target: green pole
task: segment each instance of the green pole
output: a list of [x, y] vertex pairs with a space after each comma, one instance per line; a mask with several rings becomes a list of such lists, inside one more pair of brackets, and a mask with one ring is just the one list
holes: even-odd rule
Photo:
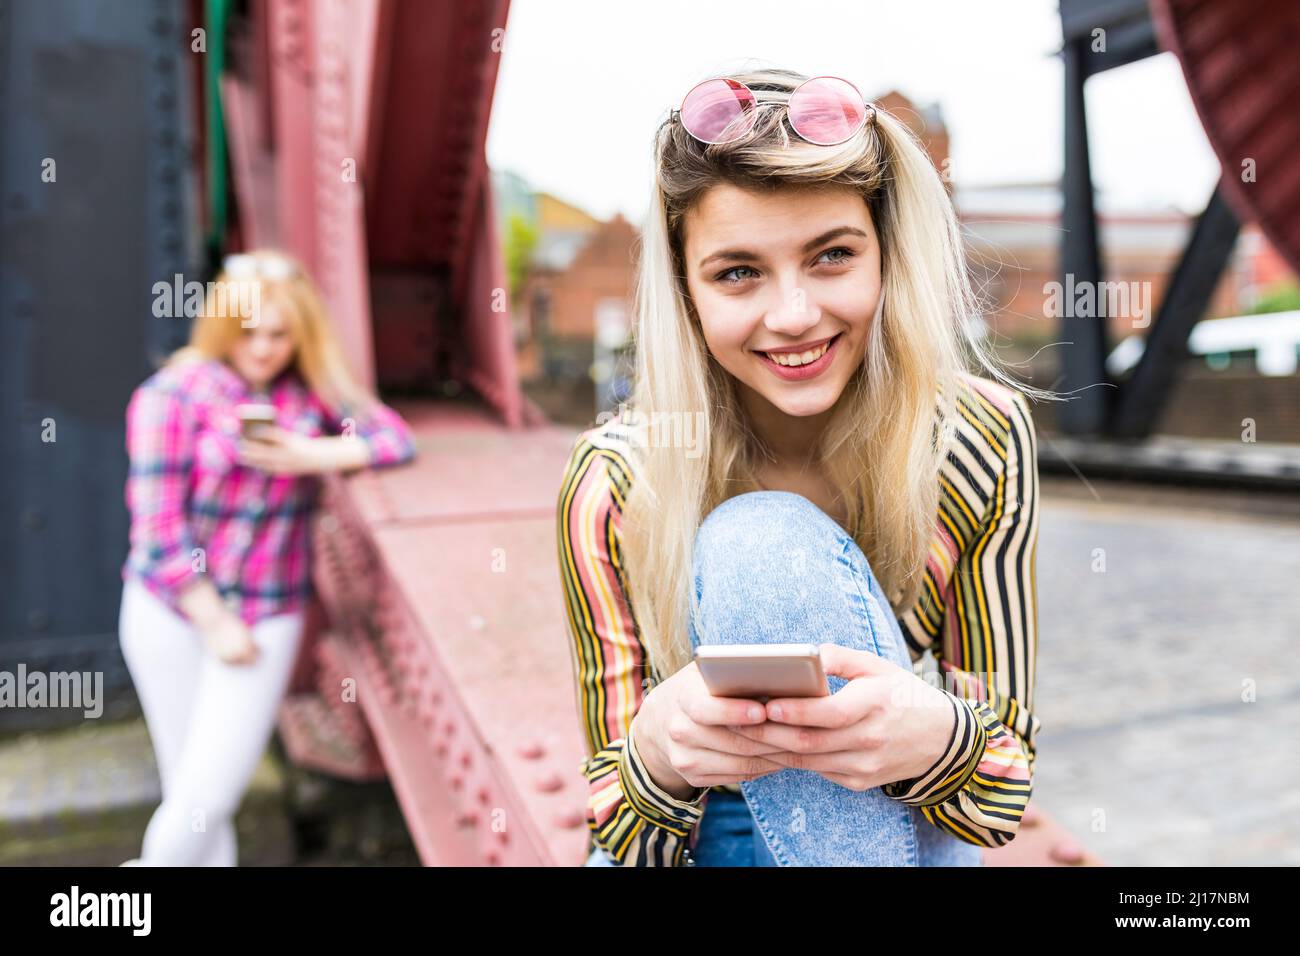
[[229, 0], [206, 0], [205, 9], [207, 52], [205, 59], [205, 75], [209, 224], [207, 242], [209, 261], [215, 262], [221, 253], [225, 235], [227, 218], [228, 186], [226, 172], [226, 136], [220, 96], [220, 79], [224, 66], [224, 37], [229, 8]]

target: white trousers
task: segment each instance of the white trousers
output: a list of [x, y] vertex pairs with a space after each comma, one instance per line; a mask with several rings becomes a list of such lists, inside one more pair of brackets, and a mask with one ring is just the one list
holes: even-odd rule
[[139, 865], [178, 866], [236, 866], [238, 848], [233, 818], [273, 732], [280, 704], [288, 687], [302, 635], [303, 612], [297, 611], [263, 619], [250, 628], [261, 653], [253, 664], [237, 665], [221, 662], [207, 650], [197, 629], [147, 590], [138, 580], [129, 577], [124, 584], [119, 624], [121, 648], [145, 716], [160, 773], [163, 800], [147, 825]]

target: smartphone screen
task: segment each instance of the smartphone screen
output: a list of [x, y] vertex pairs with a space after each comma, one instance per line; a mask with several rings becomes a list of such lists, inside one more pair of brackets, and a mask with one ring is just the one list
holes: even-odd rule
[[822, 665], [818, 646], [814, 644], [735, 644], [729, 645], [698, 645], [695, 651], [694, 660], [711, 694], [722, 697], [751, 699], [763, 702], [773, 698], [827, 696], [830, 692]]
[[276, 410], [273, 405], [265, 404], [249, 404], [238, 405], [237, 410], [241, 423], [241, 433], [245, 439], [256, 439], [260, 430], [269, 425], [274, 425], [276, 420]]

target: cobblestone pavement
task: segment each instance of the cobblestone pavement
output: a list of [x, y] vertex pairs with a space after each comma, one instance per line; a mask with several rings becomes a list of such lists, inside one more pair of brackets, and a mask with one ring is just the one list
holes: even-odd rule
[[[0, 866], [25, 865], [114, 866], [139, 854], [145, 827], [162, 796], [152, 745], [144, 721], [138, 718], [110, 723], [91, 721], [65, 729], [0, 738]], [[419, 865], [419, 860], [388, 782], [351, 783], [290, 765], [278, 745], [265, 751], [236, 814], [240, 866]]]
[[1289, 506], [1277, 508], [1278, 517], [1215, 510], [1214, 492], [1147, 491], [1130, 499], [1098, 484], [1100, 500], [1044, 477], [1038, 558], [1040, 624], [1035, 705], [1041, 721], [1033, 798], [1109, 865], [1300, 865], [1300, 521]]
[[[139, 855], [144, 829], [162, 796], [151, 743], [143, 719], [101, 724], [93, 720], [57, 731], [29, 732], [0, 740], [0, 865], [69, 865], [112, 866]], [[242, 861], [252, 865], [283, 865], [293, 860], [292, 833], [282, 803], [282, 770], [268, 752], [260, 762], [236, 819]]]

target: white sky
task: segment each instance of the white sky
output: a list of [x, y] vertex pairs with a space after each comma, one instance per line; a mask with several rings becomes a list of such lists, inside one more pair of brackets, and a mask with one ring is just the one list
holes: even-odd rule
[[[1059, 16], [1055, 0], [909, 0], [903, 3], [874, 0], [653, 0], [512, 0], [486, 148], [490, 166], [522, 174], [534, 188], [555, 194], [604, 219], [619, 211], [635, 224], [641, 221], [648, 196], [651, 134], [691, 86], [708, 75], [749, 65], [779, 66], [809, 74], [838, 74], [854, 82], [869, 99], [895, 87], [916, 102], [938, 101], [950, 132], [952, 176], [958, 186], [1056, 179], [1062, 167], [1062, 77]], [[1187, 95], [1180, 68], [1171, 54], [1160, 55], [1089, 79], [1087, 90], [1094, 181], [1111, 203], [1128, 207], [1175, 206], [1192, 213], [1204, 207], [1219, 170]]]

